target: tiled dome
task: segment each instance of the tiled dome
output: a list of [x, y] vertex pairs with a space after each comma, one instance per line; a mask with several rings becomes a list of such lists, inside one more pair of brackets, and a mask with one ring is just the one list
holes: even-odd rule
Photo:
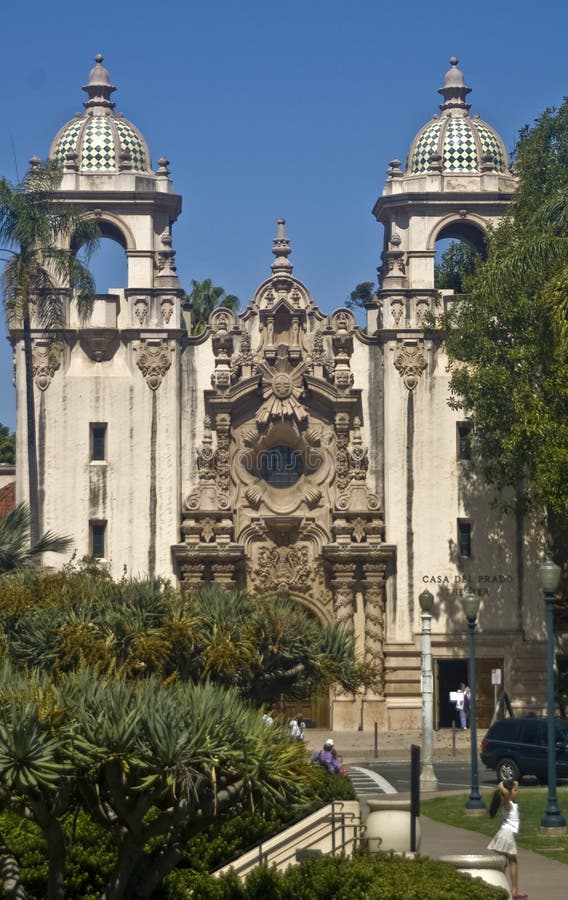
[[469, 117], [470, 105], [465, 102], [465, 98], [470, 89], [465, 86], [463, 75], [457, 67], [458, 58], [453, 57], [450, 61], [452, 67], [446, 75], [444, 88], [438, 89], [446, 101], [440, 106], [441, 115], [435, 117], [418, 132], [410, 148], [407, 167], [407, 174], [423, 174], [429, 171], [441, 171], [445, 173], [470, 173], [489, 172], [504, 174], [508, 172], [507, 155], [502, 140], [496, 132], [476, 115]]
[[114, 112], [115, 104], [109, 98], [115, 87], [111, 85], [109, 73], [102, 65], [103, 56], [97, 55], [95, 67], [91, 71], [88, 84], [83, 88], [89, 95], [89, 100], [85, 102], [86, 113], [78, 115], [61, 128], [52, 144], [49, 156], [65, 165], [71, 161], [76, 165], [79, 172], [87, 174], [93, 173], [108, 174], [124, 169], [142, 173], [151, 173], [150, 154], [144, 138], [134, 125], [121, 115]]

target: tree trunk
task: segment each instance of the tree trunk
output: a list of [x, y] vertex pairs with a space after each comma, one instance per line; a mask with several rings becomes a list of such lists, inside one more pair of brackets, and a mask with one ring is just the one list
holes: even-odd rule
[[27, 451], [29, 494], [30, 524], [30, 539], [32, 547], [38, 541], [40, 534], [40, 519], [37, 450], [35, 412], [35, 401], [34, 392], [31, 323], [29, 311], [26, 310], [23, 320], [25, 369], [26, 397], [27, 437]]
[[131, 890], [131, 880], [136, 869], [143, 859], [144, 855], [144, 836], [135, 838], [130, 832], [118, 850], [118, 863], [101, 896], [101, 900], [122, 900], [133, 897]]
[[60, 823], [54, 819], [44, 831], [47, 840], [49, 865], [48, 880], [47, 900], [64, 900], [64, 878], [66, 855], [66, 849], [64, 833]]
[[6, 845], [2, 836], [0, 834], [0, 876], [3, 888], [3, 896], [9, 900], [26, 900], [27, 896], [23, 885], [21, 879], [18, 861], [12, 852]]

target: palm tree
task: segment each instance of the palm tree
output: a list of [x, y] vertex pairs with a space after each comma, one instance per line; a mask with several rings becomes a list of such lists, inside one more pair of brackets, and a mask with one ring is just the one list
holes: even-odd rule
[[211, 279], [200, 281], [192, 279], [192, 288], [188, 298], [192, 306], [192, 334], [200, 334], [205, 330], [209, 317], [214, 310], [221, 307], [234, 311], [238, 310], [240, 303], [239, 298], [231, 294], [226, 294], [224, 288], [214, 285]]
[[12, 510], [0, 518], [0, 574], [26, 567], [45, 552], [65, 552], [72, 545], [72, 538], [58, 535], [48, 532], [39, 536], [37, 540], [30, 542], [30, 512], [28, 506], [24, 503], [20, 503]]
[[38, 544], [40, 531], [39, 504], [32, 349], [32, 324], [51, 339], [56, 339], [65, 323], [65, 294], [70, 291], [77, 304], [81, 319], [87, 319], [92, 309], [95, 287], [93, 278], [85, 264], [78, 259], [74, 251], [83, 247], [86, 260], [95, 247], [98, 235], [98, 227], [95, 221], [84, 218], [79, 210], [57, 203], [62, 171], [54, 161], [42, 162], [34, 157], [29, 171], [20, 183], [13, 185], [4, 178], [0, 178], [0, 252], [6, 254], [1, 280], [2, 295], [7, 316], [12, 327], [21, 327], [23, 332], [25, 363], [28, 467], [30, 515], [30, 535], [32, 544]]

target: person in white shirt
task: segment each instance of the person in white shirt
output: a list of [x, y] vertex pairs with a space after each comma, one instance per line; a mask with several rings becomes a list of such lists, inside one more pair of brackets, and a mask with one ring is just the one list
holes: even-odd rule
[[515, 836], [519, 831], [520, 825], [520, 810], [516, 801], [519, 785], [517, 781], [509, 779], [499, 783], [491, 802], [489, 812], [490, 816], [494, 817], [500, 807], [503, 817], [503, 821], [499, 830], [488, 845], [488, 849], [504, 855], [508, 863], [511, 880], [513, 900], [526, 900], [528, 894], [519, 890], [518, 883], [518, 871], [517, 850]]

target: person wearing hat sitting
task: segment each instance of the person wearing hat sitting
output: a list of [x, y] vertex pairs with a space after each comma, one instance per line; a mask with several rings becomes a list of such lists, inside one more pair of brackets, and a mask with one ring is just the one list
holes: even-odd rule
[[337, 755], [335, 748], [333, 739], [329, 738], [324, 742], [322, 750], [316, 753], [313, 758], [314, 763], [318, 763], [326, 767], [329, 772], [333, 774], [344, 774], [344, 770], [341, 762]]

